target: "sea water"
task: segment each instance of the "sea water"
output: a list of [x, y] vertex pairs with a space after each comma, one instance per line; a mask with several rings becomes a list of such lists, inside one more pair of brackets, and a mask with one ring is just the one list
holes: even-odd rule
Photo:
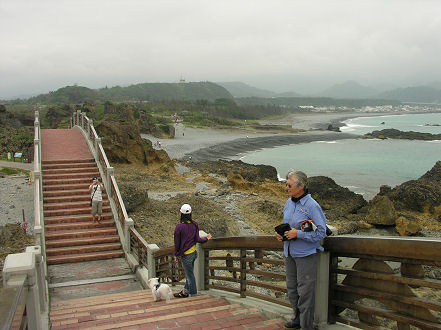
[[[441, 160], [441, 141], [391, 140], [384, 140], [355, 138], [346, 140], [330, 141], [319, 141], [273, 148], [250, 153], [241, 158], [244, 162], [255, 164], [265, 164], [274, 166], [277, 170], [280, 177], [284, 177], [289, 169], [303, 170], [308, 176], [324, 175], [334, 179], [336, 183], [364, 196], [367, 201], [377, 194], [381, 185], [388, 185], [393, 187], [409, 180], [416, 179], [432, 168], [436, 161]], [[359, 135], [385, 128], [394, 128], [406, 131], [410, 130], [437, 134], [441, 134], [441, 126], [434, 126], [441, 123], [441, 114], [411, 114], [407, 115], [353, 118], [347, 121], [347, 127], [341, 130]]]

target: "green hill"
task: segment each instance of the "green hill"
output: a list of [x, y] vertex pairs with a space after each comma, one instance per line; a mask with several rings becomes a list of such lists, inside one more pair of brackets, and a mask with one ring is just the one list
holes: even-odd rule
[[185, 101], [204, 100], [213, 101], [220, 98], [229, 99], [233, 99], [233, 96], [224, 88], [216, 84], [209, 82], [191, 82], [189, 83], [146, 83], [133, 85], [126, 87], [122, 87], [118, 86], [110, 88], [104, 88], [96, 90], [80, 86], [67, 86], [46, 94], [42, 94], [29, 99], [29, 102], [34, 103], [57, 104], [63, 103], [78, 104], [88, 101], [113, 101], [117, 102], [134, 101], [157, 101], [168, 100]]

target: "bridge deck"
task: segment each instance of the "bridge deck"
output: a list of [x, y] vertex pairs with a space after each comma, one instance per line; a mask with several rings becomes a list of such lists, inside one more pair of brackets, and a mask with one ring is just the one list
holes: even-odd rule
[[63, 160], [71, 160], [88, 159], [93, 157], [81, 132], [76, 129], [41, 129], [42, 161]]

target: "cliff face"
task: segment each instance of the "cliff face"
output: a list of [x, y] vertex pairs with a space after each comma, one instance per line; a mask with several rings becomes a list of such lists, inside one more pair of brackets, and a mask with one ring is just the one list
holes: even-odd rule
[[105, 108], [105, 116], [101, 123], [96, 126], [97, 131], [102, 140], [103, 146], [110, 162], [131, 164], [146, 165], [153, 169], [157, 168], [167, 172], [175, 170], [172, 162], [165, 151], [161, 150], [155, 150], [150, 141], [141, 139], [138, 124], [133, 115], [134, 111], [133, 106], [124, 104], [120, 105], [116, 105], [111, 103], [106, 103]]

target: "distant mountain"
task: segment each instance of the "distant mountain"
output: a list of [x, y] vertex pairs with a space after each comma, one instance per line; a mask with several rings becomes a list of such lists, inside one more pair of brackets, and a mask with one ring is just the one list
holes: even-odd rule
[[257, 88], [241, 82], [217, 82], [217, 84], [223, 87], [229, 91], [234, 97], [272, 97], [276, 95], [276, 93], [272, 91]]
[[188, 101], [199, 100], [206, 100], [213, 101], [220, 98], [233, 99], [233, 96], [223, 87], [210, 82], [192, 82], [188, 83], [146, 83], [133, 85], [126, 87], [122, 87], [118, 86], [110, 88], [104, 88], [96, 90], [81, 86], [67, 86], [46, 94], [42, 94], [29, 99], [29, 102], [36, 103], [72, 103], [76, 104], [94, 100], [99, 101], [104, 101], [106, 100], [119, 102], [130, 101], [170, 100]]
[[437, 89], [432, 87], [426, 86], [418, 86], [414, 87], [400, 88], [378, 94], [376, 97], [386, 99], [392, 99], [399, 100], [403, 102], [410, 102], [433, 103], [441, 103], [441, 89]]
[[363, 86], [358, 83], [354, 81], [346, 81], [346, 82], [332, 86], [319, 93], [316, 94], [316, 96], [337, 98], [358, 99], [365, 98], [369, 98], [378, 93], [378, 91], [370, 87]]

